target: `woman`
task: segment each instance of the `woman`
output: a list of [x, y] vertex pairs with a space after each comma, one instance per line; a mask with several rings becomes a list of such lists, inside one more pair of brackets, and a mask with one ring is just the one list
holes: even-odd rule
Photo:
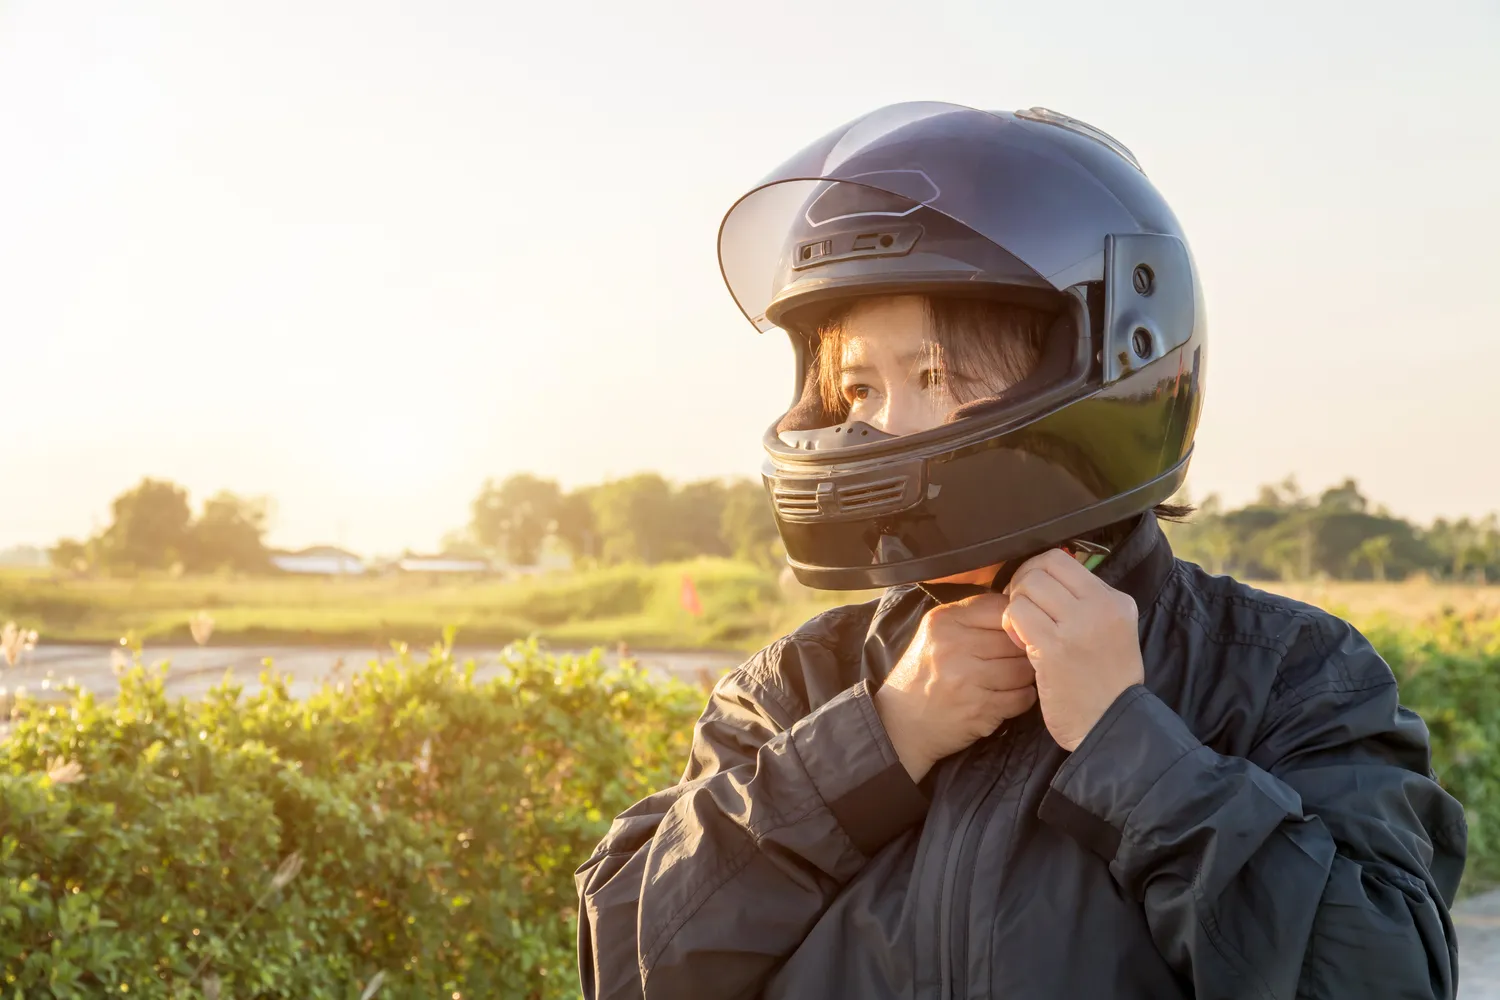
[[729, 290], [755, 326], [786, 330], [796, 351], [798, 398], [766, 435], [766, 481], [790, 563], [801, 582], [830, 589], [887, 586], [881, 600], [823, 613], [722, 678], [698, 723], [683, 780], [626, 810], [578, 874], [582, 989], [586, 997], [998, 997], [1453, 997], [1457, 962], [1448, 910], [1462, 872], [1466, 835], [1461, 807], [1432, 778], [1425, 726], [1399, 703], [1391, 671], [1357, 631], [1335, 616], [1174, 560], [1157, 520], [1185, 475], [1202, 398], [1206, 328], [1197, 274], [1175, 218], [1124, 147], [1094, 128], [1041, 109], [1009, 114], [921, 103], [881, 109], [810, 145], [730, 210], [719, 251]]

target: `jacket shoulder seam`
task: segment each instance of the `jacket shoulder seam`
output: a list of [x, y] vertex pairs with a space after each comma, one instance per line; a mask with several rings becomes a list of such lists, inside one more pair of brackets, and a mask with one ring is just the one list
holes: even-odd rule
[[1165, 611], [1175, 616], [1192, 622], [1199, 627], [1207, 639], [1220, 645], [1233, 644], [1252, 646], [1270, 650], [1284, 657], [1288, 651], [1286, 644], [1251, 633], [1222, 630], [1215, 631], [1211, 622], [1192, 608], [1179, 604], [1169, 603], [1164, 599], [1157, 604]]
[[775, 681], [777, 670], [773, 663], [779, 664], [781, 652], [792, 639], [789, 635], [776, 640], [755, 656], [730, 672], [729, 676], [739, 675], [745, 679], [750, 693], [758, 697], [765, 697], [774, 702], [786, 717], [796, 719], [803, 714], [787, 703], [785, 693], [779, 690]]

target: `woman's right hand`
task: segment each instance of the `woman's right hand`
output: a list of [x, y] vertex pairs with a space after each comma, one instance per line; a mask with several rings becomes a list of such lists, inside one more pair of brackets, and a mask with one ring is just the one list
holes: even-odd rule
[[999, 593], [985, 593], [931, 609], [924, 617], [912, 641], [875, 696], [875, 705], [903, 765], [914, 781], [920, 781], [936, 762], [993, 733], [1005, 720], [1021, 715], [1037, 702], [1034, 671], [1024, 651], [1015, 645], [1003, 628], [1002, 619], [1009, 598]]

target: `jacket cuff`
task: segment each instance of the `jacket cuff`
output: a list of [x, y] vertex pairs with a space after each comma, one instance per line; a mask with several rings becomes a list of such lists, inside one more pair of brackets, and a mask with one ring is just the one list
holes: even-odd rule
[[790, 731], [791, 743], [817, 791], [857, 849], [867, 858], [924, 817], [929, 804], [926, 796], [906, 771], [876, 710], [868, 682], [863, 679], [796, 723]]
[[1142, 685], [1133, 685], [1120, 695], [1055, 775], [1038, 811], [1039, 818], [1066, 832], [1108, 861], [1113, 861], [1132, 812], [1163, 775], [1202, 744], [1172, 709]]

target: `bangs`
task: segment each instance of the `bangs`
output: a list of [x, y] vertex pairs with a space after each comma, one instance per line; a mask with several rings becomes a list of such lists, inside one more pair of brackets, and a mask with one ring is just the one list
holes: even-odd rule
[[[1036, 370], [1053, 316], [1047, 312], [1014, 304], [982, 299], [922, 296], [929, 326], [922, 353], [925, 366], [959, 376], [952, 384], [954, 399], [960, 405], [999, 394]], [[824, 409], [842, 421], [850, 409], [840, 383], [849, 318], [864, 300], [854, 300], [827, 318], [817, 331], [816, 386]]]

